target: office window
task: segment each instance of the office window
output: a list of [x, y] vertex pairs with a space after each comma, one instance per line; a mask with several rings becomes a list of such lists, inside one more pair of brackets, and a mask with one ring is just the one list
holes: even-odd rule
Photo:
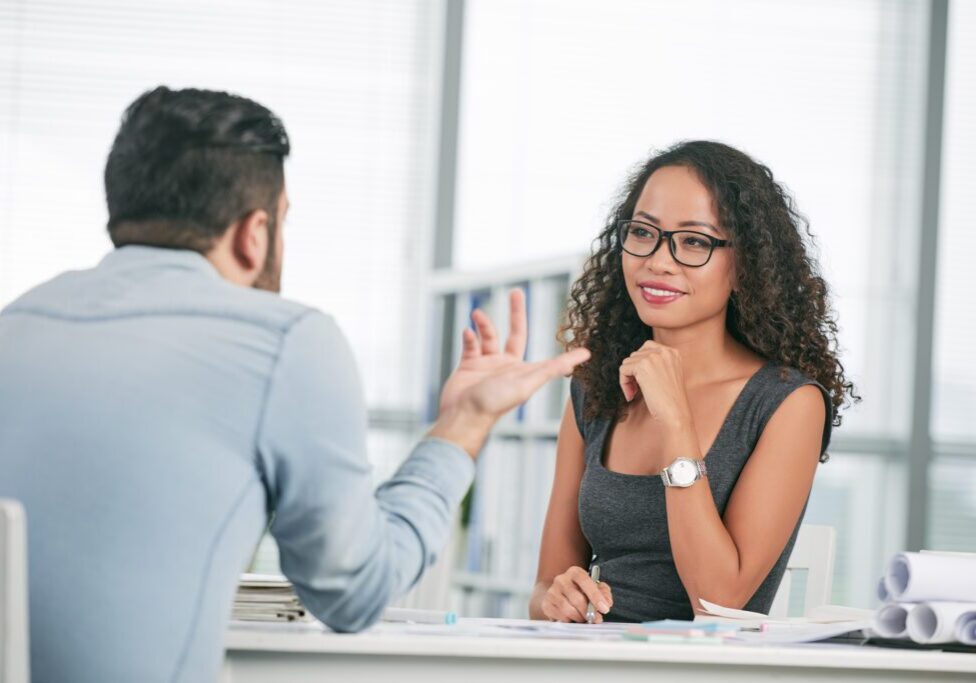
[[976, 422], [973, 418], [973, 407], [976, 403], [976, 319], [973, 294], [976, 281], [972, 264], [976, 250], [976, 195], [972, 192], [976, 179], [976, 131], [972, 128], [976, 115], [976, 47], [970, 38], [976, 27], [976, 4], [952, 1], [950, 9], [947, 57], [942, 178], [938, 257], [932, 431], [938, 439], [976, 441]]
[[[842, 535], [836, 594], [854, 604], [868, 603], [885, 556], [902, 545], [903, 511], [886, 509], [884, 492], [861, 499], [861, 479], [841, 476], [849, 471], [891, 480], [902, 476], [896, 449], [907, 438], [911, 404], [917, 230], [927, 38], [927, 3], [912, 1], [694, 1], [471, 0], [467, 3], [462, 70], [455, 249], [456, 266], [475, 269], [588, 251], [628, 173], [652, 151], [689, 138], [717, 139], [742, 149], [769, 166], [794, 194], [803, 213], [809, 218], [840, 321], [844, 364], [865, 398], [835, 435], [834, 459], [819, 472], [807, 522], [831, 521], [839, 528], [877, 530], [878, 543], [864, 544], [854, 533]], [[842, 517], [826, 502], [834, 497], [853, 505]], [[848, 449], [843, 440], [857, 437], [860, 446]]]
[[976, 115], [976, 47], [970, 37], [976, 28], [976, 4], [956, 1], [949, 4], [942, 180], [934, 340], [932, 427], [936, 456], [930, 471], [929, 516], [928, 522], [930, 547], [949, 550], [976, 551], [976, 394], [976, 316], [973, 293], [976, 283], [972, 261], [976, 252], [976, 198], [972, 192], [976, 181], [976, 132], [972, 129]]
[[333, 313], [353, 345], [372, 407], [403, 410], [419, 407], [419, 340], [407, 333], [420, 314], [419, 275], [424, 267], [438, 89], [442, 4], [423, 0], [368, 0], [356, 2], [170, 1], [159, 0], [60, 2], [3, 1], [0, 5], [0, 306], [61, 270], [93, 266], [109, 248], [101, 173], [122, 111], [140, 93], [159, 84], [229, 90], [269, 105], [284, 121], [294, 144], [285, 174], [293, 207], [284, 231], [286, 243], [283, 294]]

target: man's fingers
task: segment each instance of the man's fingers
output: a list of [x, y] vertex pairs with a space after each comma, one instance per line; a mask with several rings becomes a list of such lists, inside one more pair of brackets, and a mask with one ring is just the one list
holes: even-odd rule
[[580, 364], [587, 361], [590, 357], [590, 351], [584, 348], [576, 348], [544, 361], [528, 364], [533, 367], [532, 373], [540, 373], [546, 376], [550, 379], [559, 376], [566, 376], [572, 373], [575, 367]]
[[587, 360], [590, 356], [589, 350], [579, 348], [570, 351], [548, 360], [524, 364], [515, 370], [521, 391], [524, 393], [526, 399], [548, 381], [557, 377], [569, 374], [578, 364]]
[[479, 308], [472, 312], [472, 319], [477, 329], [481, 344], [481, 350], [483, 354], [493, 354], [499, 351], [498, 338], [493, 324], [487, 314]]
[[471, 329], [465, 328], [462, 333], [462, 358], [465, 359], [474, 358], [481, 355], [481, 348], [477, 337]]
[[558, 373], [562, 375], [566, 376], [572, 373], [576, 366], [589, 360], [591, 355], [590, 350], [580, 347], [566, 352], [552, 359], [556, 364]]
[[510, 292], [510, 328], [505, 347], [505, 351], [519, 359], [524, 359], [527, 341], [527, 321], [524, 291], [517, 287]]

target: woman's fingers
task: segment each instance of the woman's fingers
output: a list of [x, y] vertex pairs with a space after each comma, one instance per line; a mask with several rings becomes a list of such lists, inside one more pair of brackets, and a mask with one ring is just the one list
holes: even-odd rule
[[568, 610], [572, 617], [571, 621], [580, 622], [585, 622], [585, 617], [588, 604], [588, 601], [570, 574], [570, 572], [566, 572], [556, 577], [550, 590], [554, 590], [568, 607], [562, 609]]
[[639, 387], [638, 383], [634, 375], [635, 370], [632, 361], [628, 359], [621, 364], [619, 372], [619, 383], [626, 401], [630, 402], [637, 394]]
[[598, 585], [600, 590], [604, 595], [604, 596], [612, 608], [613, 600], [612, 595], [612, 591], [609, 585], [605, 582], [600, 582]]
[[554, 621], [567, 622], [577, 622], [582, 621], [578, 612], [561, 593], [555, 592], [551, 587], [543, 601], [542, 608], [546, 617]]
[[483, 354], [496, 354], [499, 350], [498, 337], [493, 324], [487, 314], [479, 308], [472, 312], [472, 320], [476, 326], [481, 343], [481, 349]]
[[557, 577], [554, 580], [542, 602], [542, 611], [547, 618], [558, 621], [581, 623], [586, 622], [586, 613], [591, 601], [596, 609], [594, 623], [603, 623], [603, 615], [612, 607], [612, 595], [609, 585], [604, 582], [597, 584], [580, 568], [574, 568]]
[[580, 567], [576, 567], [568, 572], [570, 574], [573, 581], [586, 598], [587, 604], [592, 603], [597, 610], [601, 613], [605, 613], [609, 611], [613, 601], [602, 591], [597, 583]]
[[[551, 618], [564, 621], [585, 622], [590, 603], [595, 607], [595, 623], [602, 623], [602, 616], [612, 608], [612, 595], [607, 584], [594, 582], [582, 567], [573, 567], [554, 579], [548, 591], [544, 602], [543, 611]], [[545, 604], [548, 600], [548, 608]]]

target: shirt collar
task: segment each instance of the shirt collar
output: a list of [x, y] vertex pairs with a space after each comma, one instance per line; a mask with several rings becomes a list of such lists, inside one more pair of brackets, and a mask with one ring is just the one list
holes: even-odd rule
[[220, 277], [218, 272], [211, 262], [198, 252], [188, 249], [159, 247], [139, 245], [127, 245], [115, 249], [104, 257], [100, 263], [100, 267], [106, 267], [112, 269], [121, 269], [155, 267], [162, 267], [179, 268], [198, 272], [215, 277]]

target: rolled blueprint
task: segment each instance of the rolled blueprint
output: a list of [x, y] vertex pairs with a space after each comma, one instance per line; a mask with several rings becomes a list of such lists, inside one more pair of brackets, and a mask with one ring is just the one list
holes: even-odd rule
[[956, 623], [955, 632], [956, 640], [964, 644], [976, 646], [976, 604], [970, 604], [969, 609], [958, 617]]
[[902, 602], [955, 601], [976, 602], [976, 556], [950, 555], [946, 554], [905, 552], [895, 555], [889, 563], [884, 578], [885, 587], [892, 602]]
[[956, 640], [956, 628], [957, 622], [962, 615], [976, 609], [976, 604], [972, 603], [952, 602], [930, 602], [918, 604], [907, 616], [907, 631], [909, 636], [913, 641], [924, 644], [948, 643]]
[[912, 603], [890, 603], [881, 606], [875, 615], [872, 627], [873, 632], [882, 638], [907, 638], [907, 618], [916, 605]]
[[886, 603], [890, 601], [890, 596], [886, 587], [885, 583], [885, 579], [883, 576], [879, 581], [877, 588], [877, 597], [882, 603]]

